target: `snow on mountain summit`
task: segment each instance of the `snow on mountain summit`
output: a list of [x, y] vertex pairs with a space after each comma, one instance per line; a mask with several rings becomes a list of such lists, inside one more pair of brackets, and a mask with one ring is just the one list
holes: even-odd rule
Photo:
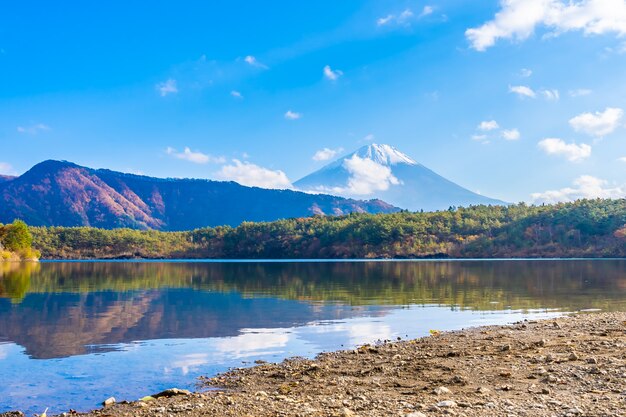
[[360, 148], [351, 155], [349, 155], [346, 159], [350, 158], [355, 155], [363, 159], [369, 159], [379, 164], [387, 166], [400, 164], [417, 165], [417, 162], [405, 154], [401, 152], [394, 147], [386, 144], [371, 144]]

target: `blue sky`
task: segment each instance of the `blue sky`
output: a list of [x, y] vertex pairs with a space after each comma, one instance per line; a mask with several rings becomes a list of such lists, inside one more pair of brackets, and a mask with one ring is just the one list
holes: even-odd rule
[[84, 165], [164, 177], [192, 177], [234, 180], [268, 186], [285, 186], [324, 165], [324, 158], [341, 155], [371, 142], [390, 144], [442, 175], [476, 192], [509, 201], [549, 201], [585, 197], [626, 195], [626, 0], [612, 0], [400, 1], [351, 1], [302, 2], [219, 1], [157, 2], [64, 2], [63, 8], [49, 2], [22, 1], [3, 4], [0, 16], [0, 173], [20, 174], [44, 159], [65, 159]]

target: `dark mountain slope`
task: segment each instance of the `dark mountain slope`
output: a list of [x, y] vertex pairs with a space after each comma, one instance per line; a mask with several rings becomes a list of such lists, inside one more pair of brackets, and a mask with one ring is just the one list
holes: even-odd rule
[[194, 179], [161, 179], [121, 173], [108, 170], [95, 170], [64, 161], [44, 161], [21, 176], [10, 181], [0, 183], [0, 222], [7, 223], [18, 217], [31, 225], [88, 226], [107, 228], [126, 227], [143, 229], [176, 230], [185, 230], [208, 226], [225, 225], [236, 225], [244, 221], [270, 221], [282, 218], [307, 216], [315, 214], [344, 214], [352, 212], [368, 212], [373, 213], [398, 211], [392, 206], [379, 200], [361, 201], [325, 195], [316, 195], [288, 190], [270, 190], [252, 187], [245, 187], [233, 182], [223, 182]]

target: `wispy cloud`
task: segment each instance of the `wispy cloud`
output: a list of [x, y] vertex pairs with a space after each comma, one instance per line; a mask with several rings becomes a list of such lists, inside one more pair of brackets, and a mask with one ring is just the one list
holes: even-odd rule
[[14, 171], [12, 165], [8, 163], [4, 162], [0, 162], [0, 174], [6, 175], [10, 175], [14, 174]]
[[302, 116], [302, 114], [297, 112], [291, 111], [293, 110], [288, 110], [284, 115], [285, 119], [290, 120], [296, 120], [301, 118]]
[[409, 8], [404, 9], [402, 12], [395, 14], [388, 14], [376, 20], [376, 25], [380, 27], [384, 26], [397, 25], [409, 25], [412, 20], [417, 20], [432, 14], [434, 12], [434, 8], [426, 4], [416, 16], [415, 12]]
[[343, 74], [344, 73], [340, 70], [334, 70], [328, 65], [326, 65], [323, 69], [323, 73], [325, 78], [329, 80], [334, 81], [338, 80]]
[[472, 141], [480, 142], [480, 143], [485, 145], [490, 143], [490, 140], [489, 140], [487, 135], [483, 134], [475, 134], [471, 136]]
[[165, 81], [160, 83], [158, 83], [155, 87], [156, 89], [162, 97], [164, 97], [170, 94], [175, 94], [179, 92], [177, 85], [177, 81], [174, 79], [169, 79]]
[[539, 148], [549, 155], [553, 155], [562, 156], [572, 162], [579, 162], [589, 157], [592, 150], [591, 146], [584, 144], [567, 143], [561, 139], [557, 138], [546, 138], [538, 143]]
[[519, 140], [521, 136], [520, 132], [518, 129], [514, 128], [512, 129], [508, 129], [502, 130], [501, 134], [502, 138], [508, 141], [512, 141]]
[[244, 62], [254, 67], [256, 67], [264, 69], [268, 69], [268, 66], [258, 61], [257, 58], [251, 55], [247, 55], [249, 56], [244, 57]]
[[520, 76], [526, 78], [530, 77], [533, 73], [534, 72], [530, 69], [526, 68], [522, 68], [520, 71]]
[[271, 170], [246, 161], [242, 161], [233, 159], [231, 164], [223, 166], [220, 171], [215, 174], [218, 179], [234, 181], [242, 185], [259, 187], [263, 188], [280, 189], [293, 189], [291, 182], [283, 171], [279, 170]]
[[557, 101], [560, 99], [560, 95], [558, 90], [554, 89], [549, 90], [545, 89], [547, 90], [540, 90], [540, 94], [547, 100], [552, 101]]
[[579, 97], [586, 96], [592, 94], [593, 91], [590, 89], [576, 89], [575, 90], [571, 90], [567, 93], [572, 97], [574, 98]]
[[518, 86], [510, 86], [509, 88], [509, 92], [514, 93], [521, 97], [525, 97], [534, 98], [536, 97], [536, 94], [534, 90], [527, 86], [520, 85]]
[[366, 135], [362, 140], [366, 142], [370, 142], [374, 140], [375, 139], [375, 135], [371, 133], [370, 133]]
[[179, 152], [175, 149], [171, 147], [166, 148], [166, 153], [171, 156], [175, 158], [188, 161], [193, 163], [200, 164], [214, 163], [217, 164], [224, 163], [226, 162], [225, 158], [221, 157], [216, 157], [197, 151], [193, 151], [188, 147], [184, 148], [183, 152]]
[[496, 120], [491, 120], [489, 121], [483, 121], [479, 124], [477, 128], [482, 131], [490, 131], [498, 129], [500, 127]]
[[233, 89], [230, 93], [231, 96], [238, 99], [243, 99], [243, 94], [242, 96], [241, 92], [234, 90]]
[[549, 101], [558, 101], [560, 98], [560, 92], [556, 89], [545, 89], [535, 90], [530, 87], [523, 85], [519, 85], [515, 86], [509, 86], [509, 92], [516, 94], [521, 98], [530, 98], [534, 99], [538, 97], [542, 97]]
[[313, 155], [312, 159], [315, 161], [325, 161], [330, 159], [334, 157], [339, 153], [343, 151], [343, 148], [332, 149], [328, 148], [324, 148], [320, 150], [319, 150]]
[[585, 133], [593, 137], [601, 137], [609, 134], [615, 131], [620, 126], [624, 113], [621, 108], [612, 108], [608, 107], [602, 112], [589, 113], [591, 112], [583, 113], [569, 120], [570, 126], [576, 131]]
[[573, 182], [574, 187], [568, 187], [557, 190], [553, 190], [530, 194], [534, 203], [553, 203], [571, 201], [584, 198], [588, 199], [595, 198], [622, 198], [626, 197], [626, 186], [608, 186], [608, 181], [589, 175], [582, 175]]
[[467, 29], [465, 34], [472, 48], [478, 51], [484, 51], [493, 46], [500, 39], [509, 39], [517, 41], [523, 41], [533, 35], [538, 26], [544, 27], [550, 36], [558, 36], [563, 33], [571, 31], [581, 31], [586, 35], [599, 35], [611, 33], [621, 36], [626, 35], [626, 2], [621, 0], [502, 0], [500, 9], [491, 20], [478, 27]]
[[51, 130], [51, 128], [47, 125], [40, 123], [30, 125], [26, 126], [18, 126], [16, 129], [18, 133], [34, 135], [36, 135], [39, 133]]

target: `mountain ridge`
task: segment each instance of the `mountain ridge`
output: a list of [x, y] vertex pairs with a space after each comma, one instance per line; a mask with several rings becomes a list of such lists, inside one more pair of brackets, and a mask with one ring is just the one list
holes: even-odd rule
[[228, 225], [235, 226], [244, 221], [270, 221], [288, 217], [302, 217], [317, 214], [347, 214], [353, 212], [393, 212], [399, 210], [383, 201], [375, 200], [363, 201], [320, 194], [311, 194], [289, 190], [269, 190], [256, 187], [246, 187], [231, 181], [225, 182], [200, 179], [166, 179], [85, 167], [66, 161], [46, 160], [34, 166], [21, 176], [0, 183], [0, 222], [8, 223], [17, 217], [34, 226], [89, 226], [107, 228], [127, 227], [139, 229], [186, 230], [210, 226]]

